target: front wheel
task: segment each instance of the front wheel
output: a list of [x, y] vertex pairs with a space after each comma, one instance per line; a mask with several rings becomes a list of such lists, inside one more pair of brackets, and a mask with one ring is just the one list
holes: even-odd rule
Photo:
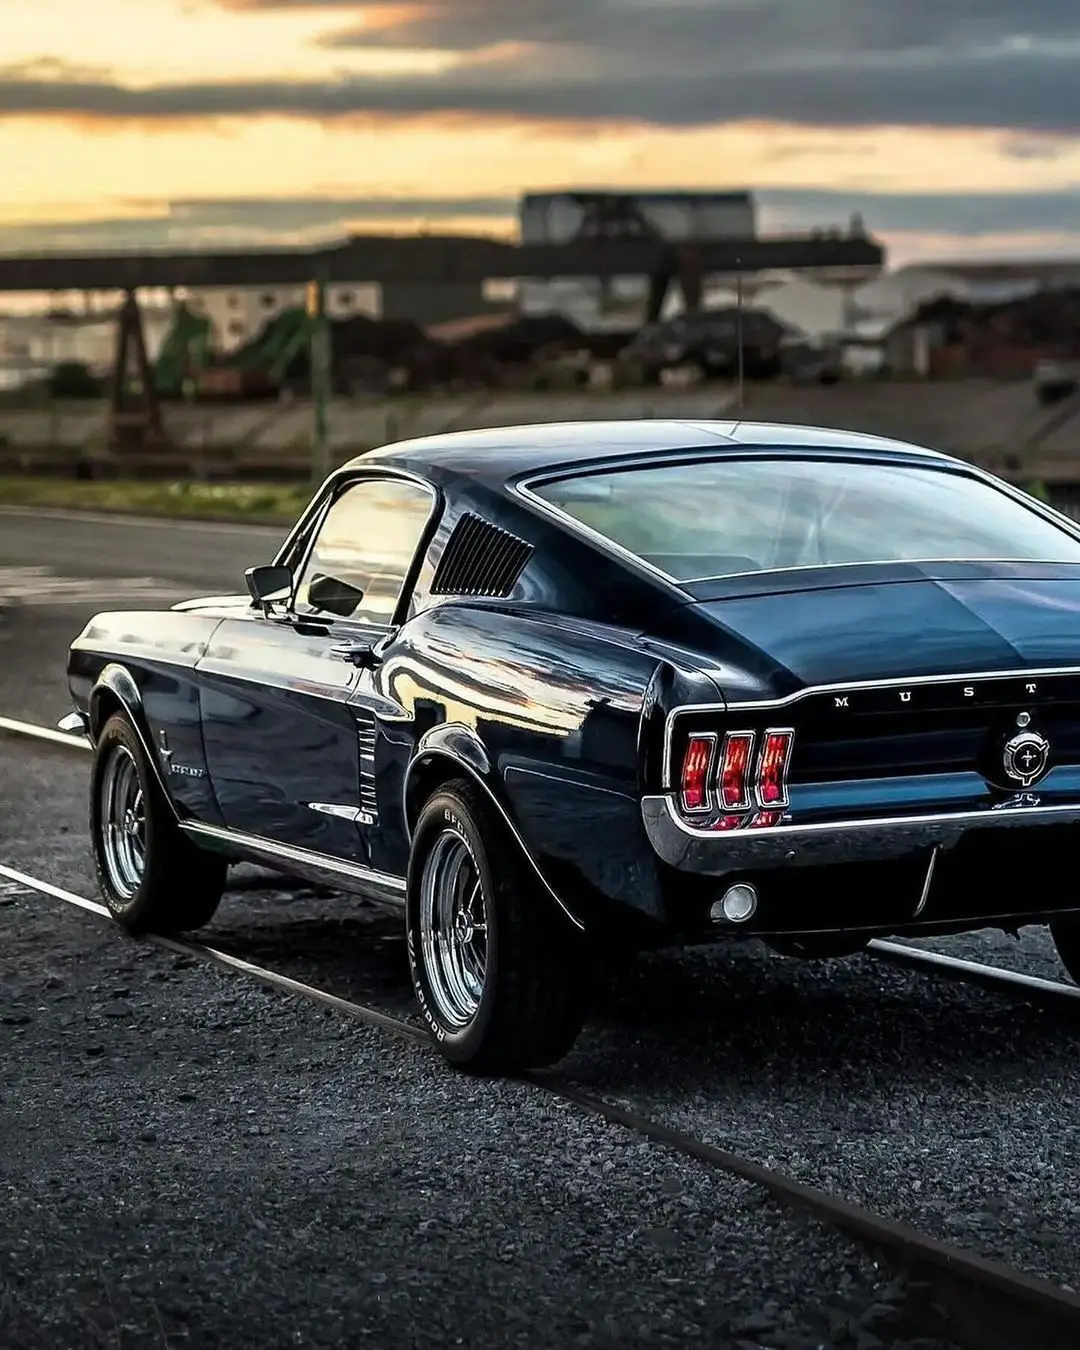
[[196, 848], [180, 830], [133, 726], [122, 713], [108, 719], [96, 744], [90, 795], [90, 832], [100, 890], [113, 919], [131, 931], [184, 931], [200, 927], [213, 917], [224, 891], [227, 869], [225, 859]]
[[446, 1060], [475, 1073], [512, 1073], [552, 1065], [570, 1050], [583, 1024], [585, 964], [581, 937], [536, 880], [518, 853], [497, 813], [475, 785], [461, 779], [441, 787], [423, 807], [414, 833], [408, 880], [407, 907], [408, 958], [415, 995], [424, 1018]]

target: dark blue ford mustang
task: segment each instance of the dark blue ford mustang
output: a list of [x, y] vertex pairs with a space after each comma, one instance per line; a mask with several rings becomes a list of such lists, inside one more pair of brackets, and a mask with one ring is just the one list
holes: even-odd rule
[[944, 455], [874, 437], [785, 426], [646, 421], [500, 429], [404, 442], [356, 459], [327, 480], [273, 561], [247, 571], [248, 596], [192, 601], [166, 612], [97, 615], [70, 649], [71, 719], [95, 744], [90, 823], [102, 889], [114, 918], [131, 929], [189, 930], [208, 922], [222, 897], [229, 860], [250, 859], [402, 907], [417, 1002], [449, 1061], [494, 1073], [553, 1063], [569, 1049], [582, 1024], [591, 959], [598, 949], [757, 934], [784, 953], [813, 957], [857, 951], [876, 935], [1049, 922], [1066, 968], [1080, 977], [1080, 897], [1069, 879], [1080, 823], [1080, 527], [996, 479]]

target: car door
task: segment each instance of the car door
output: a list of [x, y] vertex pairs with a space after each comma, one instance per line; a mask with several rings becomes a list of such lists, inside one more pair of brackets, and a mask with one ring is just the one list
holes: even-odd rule
[[283, 611], [267, 615], [255, 610], [221, 623], [198, 667], [207, 763], [226, 826], [237, 831], [349, 861], [368, 862], [361, 754], [369, 748], [373, 720], [368, 708], [349, 703], [364, 676], [366, 656], [385, 639], [435, 505], [434, 489], [416, 480], [382, 472], [346, 482], [321, 516], [294, 578], [293, 590]]

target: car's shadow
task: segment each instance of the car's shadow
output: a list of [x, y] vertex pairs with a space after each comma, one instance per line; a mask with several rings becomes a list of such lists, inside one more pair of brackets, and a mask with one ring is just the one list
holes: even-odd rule
[[[624, 1095], [674, 1097], [788, 1090], [797, 1078], [800, 1091], [841, 1092], [847, 1101], [868, 1090], [880, 1099], [891, 1080], [903, 1092], [943, 1092], [950, 1081], [993, 1083], [996, 1091], [1019, 1090], [1048, 1071], [1072, 1074], [1080, 1029], [1076, 1017], [940, 977], [898, 970], [868, 956], [813, 962], [778, 957], [754, 941], [649, 954], [602, 969], [596, 975], [588, 1025], [562, 1070], [597, 1090]], [[231, 891], [215, 922], [199, 935], [206, 942], [320, 988], [399, 1016], [414, 1017], [400, 916], [353, 898], [295, 886]]]
[[[588, 1023], [571, 1054], [548, 1073], [556, 1083], [572, 1084], [932, 1233], [1046, 1276], [1076, 1282], [1075, 1211], [1060, 1178], [1074, 1174], [1076, 1162], [1072, 1105], [1080, 1095], [1080, 1029], [1074, 1016], [953, 981], [895, 968], [867, 956], [811, 963], [777, 957], [755, 942], [646, 954], [600, 973]], [[202, 939], [244, 958], [394, 1016], [417, 1021], [406, 965], [401, 918], [346, 897], [327, 897], [301, 889], [233, 894]]]

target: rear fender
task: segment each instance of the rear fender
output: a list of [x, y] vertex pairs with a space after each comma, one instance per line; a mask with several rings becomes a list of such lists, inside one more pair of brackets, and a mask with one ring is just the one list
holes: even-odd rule
[[439, 784], [454, 776], [464, 776], [477, 785], [504, 823], [518, 852], [550, 898], [579, 930], [584, 930], [584, 923], [551, 884], [524, 841], [513, 819], [487, 752], [475, 732], [463, 724], [445, 723], [431, 729], [422, 737], [406, 770], [404, 782], [404, 817], [410, 841], [424, 801]]

